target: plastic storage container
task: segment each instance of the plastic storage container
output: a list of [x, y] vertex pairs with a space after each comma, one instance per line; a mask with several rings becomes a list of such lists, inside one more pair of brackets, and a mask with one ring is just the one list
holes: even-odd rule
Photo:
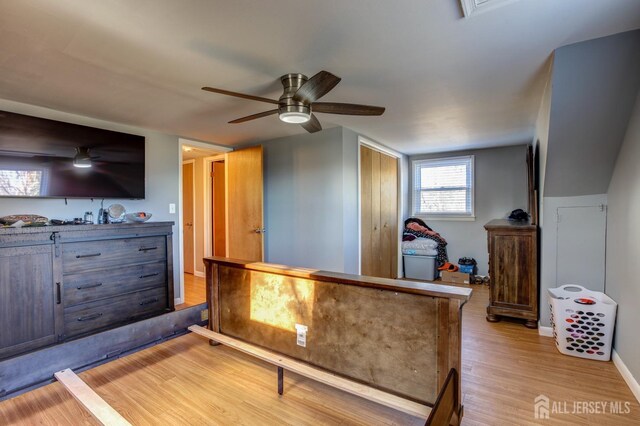
[[548, 289], [554, 338], [558, 349], [563, 354], [595, 360], [609, 361], [611, 356], [611, 350], [617, 307], [617, 303], [603, 293], [588, 290], [581, 286], [572, 284], [568, 284], [557, 288]]
[[458, 264], [460, 273], [475, 274], [475, 270], [476, 266], [474, 265], [464, 265]]
[[437, 271], [435, 265], [435, 256], [411, 255], [403, 255], [404, 265], [404, 274], [406, 278], [425, 280], [432, 281], [436, 278]]

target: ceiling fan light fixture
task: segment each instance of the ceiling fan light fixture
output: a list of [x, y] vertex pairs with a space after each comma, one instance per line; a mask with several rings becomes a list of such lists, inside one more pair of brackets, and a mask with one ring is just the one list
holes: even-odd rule
[[76, 150], [76, 154], [73, 159], [73, 166], [79, 168], [88, 168], [92, 167], [91, 158], [89, 154], [89, 148], [77, 147]]
[[310, 113], [287, 111], [289, 112], [285, 112], [279, 113], [279, 119], [284, 122], [288, 123], [297, 124], [307, 123], [310, 119]]

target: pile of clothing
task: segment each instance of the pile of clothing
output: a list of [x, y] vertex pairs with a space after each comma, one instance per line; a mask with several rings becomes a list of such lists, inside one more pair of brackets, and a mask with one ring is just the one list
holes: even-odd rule
[[[437, 232], [433, 231], [424, 221], [418, 218], [410, 218], [405, 221], [405, 226], [403, 234], [403, 254], [415, 254], [430, 255], [426, 253], [427, 250], [435, 250], [436, 262], [438, 267], [448, 262], [448, 257], [446, 248], [447, 244], [446, 240], [440, 236]], [[411, 242], [415, 245], [420, 245], [420, 249], [410, 247], [406, 242]], [[405, 250], [414, 250], [414, 253], [405, 252]], [[419, 249], [425, 250], [425, 252], [418, 253]]]

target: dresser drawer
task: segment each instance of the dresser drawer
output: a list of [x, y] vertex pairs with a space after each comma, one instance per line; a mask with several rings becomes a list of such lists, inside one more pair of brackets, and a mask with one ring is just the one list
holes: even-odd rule
[[64, 306], [68, 307], [109, 297], [156, 287], [163, 287], [167, 285], [166, 278], [166, 263], [162, 261], [157, 263], [128, 266], [106, 270], [64, 275]]
[[88, 270], [123, 266], [145, 262], [161, 261], [166, 259], [166, 240], [164, 236], [133, 238], [70, 243], [63, 244], [63, 273], [68, 274]]
[[66, 338], [77, 336], [131, 321], [147, 315], [163, 312], [168, 306], [166, 288], [157, 288], [110, 298], [75, 306], [64, 310], [64, 332]]

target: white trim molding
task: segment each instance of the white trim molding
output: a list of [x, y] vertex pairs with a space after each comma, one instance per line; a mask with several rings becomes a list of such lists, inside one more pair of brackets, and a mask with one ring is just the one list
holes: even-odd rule
[[461, 5], [463, 13], [465, 18], [469, 18], [473, 15], [495, 9], [517, 1], [519, 0], [460, 0]]
[[194, 274], [193, 275], [197, 277], [205, 278], [205, 272], [201, 272], [201, 271], [194, 270]]
[[179, 305], [184, 303], [184, 297], [180, 297], [178, 298], [174, 298], [174, 306]]
[[632, 374], [624, 363], [619, 355], [614, 348], [612, 351], [612, 360], [614, 364], [618, 370], [638, 402], [640, 403], [640, 385], [637, 380]]
[[552, 327], [540, 326], [538, 328], [538, 332], [540, 336], [549, 337], [553, 337], [553, 331]]

